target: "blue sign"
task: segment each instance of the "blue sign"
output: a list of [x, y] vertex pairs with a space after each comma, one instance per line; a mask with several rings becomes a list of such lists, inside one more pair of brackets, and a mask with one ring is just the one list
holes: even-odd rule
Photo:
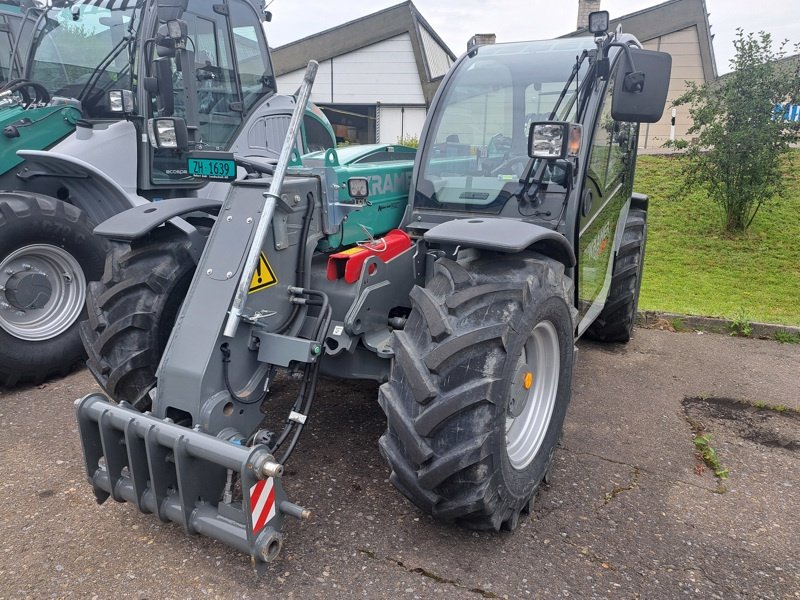
[[796, 104], [792, 105], [788, 104], [784, 105], [776, 104], [774, 111], [775, 119], [779, 114], [783, 113], [783, 120], [791, 122], [800, 122], [800, 105]]

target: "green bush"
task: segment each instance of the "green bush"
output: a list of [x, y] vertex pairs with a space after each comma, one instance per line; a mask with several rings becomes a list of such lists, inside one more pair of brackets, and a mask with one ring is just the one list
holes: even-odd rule
[[800, 123], [786, 120], [784, 106], [800, 101], [800, 60], [786, 60], [786, 41], [775, 51], [769, 33], [745, 34], [740, 28], [734, 43], [736, 54], [731, 63], [734, 71], [715, 82], [699, 85], [689, 82], [689, 90], [675, 101], [675, 105], [689, 104], [693, 124], [688, 133], [695, 136], [688, 146], [688, 187], [705, 189], [714, 202], [722, 209], [724, 229], [729, 232], [745, 231], [764, 204], [781, 196], [784, 189], [781, 173], [781, 158], [800, 137]]

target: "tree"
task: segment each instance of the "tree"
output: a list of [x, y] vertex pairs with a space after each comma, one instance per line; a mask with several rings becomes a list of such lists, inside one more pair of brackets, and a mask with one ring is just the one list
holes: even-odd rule
[[731, 64], [734, 72], [702, 86], [689, 82], [687, 92], [675, 101], [675, 105], [689, 105], [693, 124], [688, 133], [696, 136], [688, 145], [687, 187], [705, 189], [722, 210], [724, 229], [729, 232], [746, 231], [763, 204], [780, 197], [783, 191], [781, 167], [781, 158], [800, 137], [800, 122], [793, 121], [789, 106], [800, 103], [800, 56], [786, 58], [786, 41], [775, 51], [769, 33], [746, 34], [739, 28], [734, 43], [736, 52]]

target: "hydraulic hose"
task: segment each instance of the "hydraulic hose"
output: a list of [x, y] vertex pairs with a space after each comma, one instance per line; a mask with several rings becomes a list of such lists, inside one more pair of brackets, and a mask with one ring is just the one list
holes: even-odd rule
[[[317, 360], [311, 368], [310, 386], [306, 394], [306, 400], [301, 412], [305, 416], [309, 415], [312, 407], [316, 391], [319, 375], [319, 371], [321, 360]], [[297, 422], [295, 429], [294, 434], [286, 450], [279, 460], [279, 464], [285, 464], [293, 452], [296, 446], [305, 425], [303, 422]], [[327, 306], [327, 312], [321, 322], [318, 331], [327, 332], [332, 316], [332, 310]]]
[[249, 397], [241, 397], [236, 394], [230, 382], [229, 375], [229, 366], [231, 353], [229, 345], [227, 342], [221, 345], [220, 350], [223, 355], [222, 361], [224, 382], [227, 390], [231, 397], [233, 399], [245, 405], [256, 404], [261, 404], [266, 398], [268, 393], [265, 389], [260, 395], [253, 398]]

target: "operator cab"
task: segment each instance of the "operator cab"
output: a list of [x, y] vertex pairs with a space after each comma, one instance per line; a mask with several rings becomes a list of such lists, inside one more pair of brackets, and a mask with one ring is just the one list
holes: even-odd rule
[[[99, 132], [112, 128], [130, 130], [125, 139], [135, 140], [139, 154], [138, 188], [162, 197], [206, 184], [187, 173], [185, 151], [229, 151], [238, 144], [251, 155], [277, 158], [292, 107], [285, 98], [280, 102], [269, 101], [276, 93], [276, 84], [258, 3], [252, 0], [221, 0], [217, 3], [200, 0], [79, 0], [72, 2], [53, 0], [48, 9], [32, 11], [27, 17], [30, 45], [19, 49], [17, 55], [27, 57], [26, 76], [31, 85], [42, 85], [48, 92], [46, 100], [38, 94], [37, 106], [49, 102], [70, 104], [81, 110], [82, 120], [78, 125]], [[334, 146], [334, 136], [323, 115], [308, 110], [305, 121], [307, 128], [297, 139], [299, 152]], [[157, 126], [151, 126], [155, 119], [172, 119]], [[0, 44], [8, 36], [0, 30]], [[272, 108], [263, 108], [268, 100]]]
[[[578, 89], [573, 86], [561, 97], [562, 91], [581, 54], [594, 46], [592, 38], [567, 39], [481, 46], [465, 56], [444, 87], [435, 116], [428, 127], [414, 198], [414, 208], [424, 215], [424, 211], [500, 215], [518, 218], [525, 216], [524, 209], [508, 205], [516, 196], [529, 162], [528, 137], [532, 123], [543, 121], [576, 121], [578, 117]], [[564, 163], [553, 163], [547, 169], [541, 184], [544, 196], [551, 192], [563, 194], [566, 188], [566, 171]], [[584, 80], [589, 69], [588, 60], [580, 65], [577, 78], [579, 84]]]

